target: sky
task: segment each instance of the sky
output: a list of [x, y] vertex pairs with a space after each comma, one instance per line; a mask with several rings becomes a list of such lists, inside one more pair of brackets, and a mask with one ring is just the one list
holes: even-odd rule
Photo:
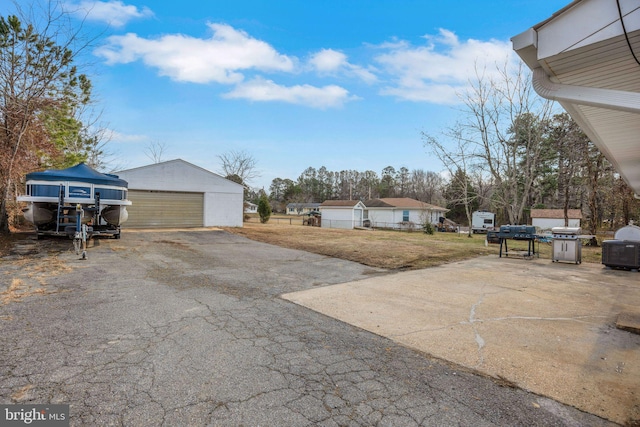
[[[109, 168], [119, 170], [152, 164], [148, 153], [151, 145], [163, 145], [162, 160], [182, 159], [218, 174], [222, 171], [218, 155], [241, 150], [256, 159], [259, 176], [248, 184], [267, 190], [273, 178], [296, 179], [307, 167], [380, 172], [387, 166], [442, 172], [443, 167], [424, 146], [422, 132], [437, 136], [462, 116], [460, 99], [478, 64], [492, 71], [499, 64], [519, 62], [509, 39], [542, 21], [568, 4], [571, 0], [315, 0], [152, 0], [64, 0], [61, 5], [71, 14], [73, 24], [94, 41], [79, 59], [93, 84], [94, 108], [99, 114], [97, 125], [106, 131]], [[15, 6], [2, 1], [0, 14], [14, 13]]]

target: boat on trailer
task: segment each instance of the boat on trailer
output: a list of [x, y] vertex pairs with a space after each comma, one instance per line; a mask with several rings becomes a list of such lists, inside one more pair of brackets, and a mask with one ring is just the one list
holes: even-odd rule
[[116, 238], [120, 237], [121, 226], [128, 218], [126, 207], [132, 204], [127, 198], [128, 186], [127, 181], [120, 179], [117, 175], [101, 173], [82, 163], [69, 168], [60, 170], [48, 170], [26, 174], [26, 193], [16, 198], [20, 202], [27, 202], [28, 206], [22, 210], [24, 218], [35, 225], [38, 235], [74, 235], [78, 228], [79, 223], [86, 225], [90, 235], [110, 235]]

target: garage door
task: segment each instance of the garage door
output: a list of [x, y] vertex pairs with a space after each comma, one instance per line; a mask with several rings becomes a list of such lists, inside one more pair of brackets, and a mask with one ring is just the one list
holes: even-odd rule
[[145, 228], [198, 227], [203, 226], [203, 204], [204, 197], [203, 193], [172, 192], [137, 190], [128, 190], [128, 199], [132, 201], [132, 205], [126, 208], [129, 214], [128, 221], [123, 224], [123, 228]]

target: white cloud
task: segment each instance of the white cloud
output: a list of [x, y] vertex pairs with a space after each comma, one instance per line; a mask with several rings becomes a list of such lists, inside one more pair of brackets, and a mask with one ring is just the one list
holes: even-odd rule
[[105, 1], [98, 1], [84, 0], [77, 3], [68, 2], [65, 7], [78, 17], [86, 20], [105, 22], [115, 27], [122, 27], [131, 19], [151, 17], [153, 13], [149, 8], [145, 7], [139, 8], [133, 5], [126, 5], [121, 1], [117, 0]]
[[347, 57], [344, 53], [331, 49], [323, 49], [312, 56], [309, 62], [318, 72], [336, 72], [347, 64]]
[[224, 24], [208, 24], [213, 32], [212, 38], [203, 39], [182, 35], [167, 35], [157, 39], [146, 39], [131, 33], [121, 36], [108, 37], [108, 44], [96, 50], [95, 54], [105, 59], [108, 64], [125, 63], [141, 60], [147, 65], [158, 69], [160, 75], [167, 76], [176, 81], [199, 83], [216, 82], [226, 84], [240, 83], [244, 77], [239, 71], [253, 69], [268, 71], [292, 71], [294, 67], [294, 60], [288, 56], [280, 54], [266, 42], [252, 38], [246, 33]]
[[225, 98], [238, 99], [245, 99], [253, 101], [278, 101], [323, 109], [333, 107], [341, 107], [345, 102], [357, 99], [356, 97], [350, 96], [348, 91], [340, 86], [332, 85], [317, 87], [309, 85], [297, 85], [288, 87], [279, 85], [270, 80], [259, 77], [257, 77], [249, 81], [238, 85], [230, 92], [224, 95]]
[[441, 29], [437, 36], [424, 36], [427, 42], [425, 46], [412, 46], [409, 42], [397, 41], [379, 46], [385, 53], [379, 55], [374, 59], [382, 66], [392, 82], [392, 84], [382, 89], [381, 94], [395, 96], [405, 100], [430, 102], [442, 104], [454, 104], [459, 102], [458, 94], [462, 93], [468, 87], [469, 81], [475, 81], [476, 69], [483, 70], [488, 79], [497, 73], [496, 65], [504, 65], [505, 61], [511, 61], [514, 57], [510, 43], [496, 40], [482, 41], [471, 39], [462, 42], [453, 32]]
[[377, 81], [377, 77], [370, 71], [362, 67], [349, 63], [345, 54], [341, 52], [331, 49], [324, 49], [312, 55], [308, 62], [312, 68], [321, 74], [336, 74], [341, 73], [350, 77], [356, 77], [370, 84]]

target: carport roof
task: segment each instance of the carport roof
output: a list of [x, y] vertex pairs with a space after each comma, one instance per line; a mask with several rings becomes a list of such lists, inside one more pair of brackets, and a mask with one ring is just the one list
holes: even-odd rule
[[636, 194], [640, 194], [640, 146], [638, 141], [640, 134], [640, 65], [637, 59], [640, 55], [640, 3], [636, 0], [576, 0], [546, 20], [512, 38], [513, 48], [533, 72], [533, 84], [537, 93], [543, 97], [558, 101], [608, 159]]

